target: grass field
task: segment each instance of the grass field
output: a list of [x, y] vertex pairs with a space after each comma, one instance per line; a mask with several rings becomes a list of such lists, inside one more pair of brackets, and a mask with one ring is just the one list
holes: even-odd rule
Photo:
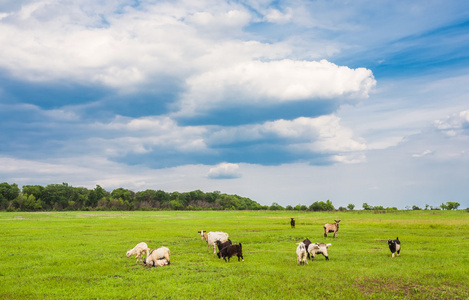
[[[461, 211], [404, 211], [382, 214], [361, 211], [323, 213], [287, 211], [232, 211], [200, 212], [155, 211], [151, 212], [82, 212], [0, 213], [0, 299], [149, 299], [291, 299], [303, 297], [335, 299], [469, 299], [469, 213]], [[329, 262], [321, 255], [304, 267], [296, 264], [296, 244], [307, 237], [313, 242], [324, 242], [322, 224], [341, 218], [340, 229], [336, 238], [326, 238], [332, 245], [329, 249]], [[228, 264], [209, 251], [197, 232], [201, 229], [228, 232], [233, 243], [242, 242], [245, 262], [239, 262], [234, 257]], [[126, 251], [143, 241], [153, 248], [166, 245], [171, 251], [171, 266], [151, 268], [136, 263], [134, 258], [125, 258]], [[387, 246], [387, 239], [401, 239], [401, 256], [393, 258]], [[298, 221], [294, 230], [289, 227], [290, 216]]]

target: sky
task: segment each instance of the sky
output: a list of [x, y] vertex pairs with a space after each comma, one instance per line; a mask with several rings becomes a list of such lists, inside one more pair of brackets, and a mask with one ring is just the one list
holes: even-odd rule
[[463, 0], [365, 1], [177, 0], [173, 1], [117, 0], [110, 1], [72, 0], [0, 0], [0, 181], [21, 186], [65, 183], [92, 189], [98, 184], [109, 191], [121, 187], [137, 192], [148, 189], [184, 192], [196, 190], [215, 191], [247, 197], [263, 205], [310, 205], [317, 201], [331, 200], [335, 208], [352, 204], [360, 210], [364, 204], [404, 209], [415, 205], [436, 207], [449, 201], [459, 202], [462, 208], [469, 207], [469, 3]]

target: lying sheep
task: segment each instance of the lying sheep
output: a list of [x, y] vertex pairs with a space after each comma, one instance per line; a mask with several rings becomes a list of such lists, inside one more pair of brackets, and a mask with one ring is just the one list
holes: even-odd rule
[[331, 246], [331, 244], [317, 243], [313, 243], [315, 244], [310, 244], [308, 248], [308, 251], [311, 256], [311, 260], [313, 260], [314, 259], [316, 254], [322, 254], [325, 256], [326, 260], [330, 260], [329, 259], [327, 251], [327, 248]]
[[157, 266], [162, 264], [164, 262], [158, 262], [161, 260], [166, 260], [166, 263], [162, 265], [170, 265], [170, 261], [169, 254], [170, 256], [170, 251], [167, 247], [161, 247], [157, 249], [153, 249], [147, 257], [147, 258], [142, 261], [146, 265], [153, 266]]
[[136, 262], [138, 263], [141, 257], [143, 261], [143, 259], [142, 255], [145, 254], [148, 258], [149, 252], [150, 250], [145, 242], [140, 242], [142, 243], [137, 244], [134, 248], [128, 251], [127, 250], [126, 256], [129, 257], [133, 255], [136, 255], [137, 260]]
[[307, 256], [306, 245], [302, 242], [297, 244], [299, 245], [298, 246], [296, 251], [297, 255], [297, 264], [304, 265], [305, 263], [308, 264], [307, 260]]
[[240, 261], [241, 258], [243, 262], [244, 260], [242, 252], [242, 246], [240, 242], [239, 245], [230, 245], [224, 248], [219, 252], [218, 251], [217, 255], [219, 258], [223, 258], [225, 261], [226, 263], [226, 257], [228, 257], [228, 262], [232, 256], [236, 256], [238, 257], [238, 261]]
[[392, 258], [394, 258], [395, 253], [397, 252], [397, 256], [400, 256], [400, 248], [401, 250], [400, 242], [398, 238], [398, 237], [394, 240], [389, 239], [388, 241], [388, 245], [390, 250], [392, 254]]
[[335, 224], [332, 224], [326, 223], [323, 228], [324, 228], [324, 237], [328, 237], [327, 236], [328, 233], [332, 232], [334, 233], [333, 237], [335, 238], [336, 234], [339, 229], [339, 222], [342, 220], [335, 220]]

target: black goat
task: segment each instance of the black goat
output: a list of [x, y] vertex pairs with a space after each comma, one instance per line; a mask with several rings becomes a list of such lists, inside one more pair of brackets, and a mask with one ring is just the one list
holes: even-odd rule
[[294, 218], [291, 218], [291, 222], [290, 223], [292, 228], [295, 228], [295, 222]]
[[223, 258], [226, 262], [227, 261], [226, 259], [228, 256], [228, 262], [232, 256], [236, 256], [238, 257], [238, 261], [240, 261], [241, 258], [243, 262], [244, 260], [242, 252], [242, 246], [240, 242], [239, 245], [230, 245], [224, 248], [219, 252], [217, 254], [219, 258]]
[[232, 243], [230, 239], [226, 240], [228, 241], [222, 243], [220, 240], [217, 240], [216, 242], [219, 252], [224, 248], [230, 245], [232, 245]]
[[400, 242], [398, 238], [398, 237], [394, 240], [389, 239], [388, 242], [389, 248], [392, 254], [392, 256], [393, 258], [395, 254], [397, 251], [397, 256], [401, 255], [400, 254], [400, 248], [401, 250]]

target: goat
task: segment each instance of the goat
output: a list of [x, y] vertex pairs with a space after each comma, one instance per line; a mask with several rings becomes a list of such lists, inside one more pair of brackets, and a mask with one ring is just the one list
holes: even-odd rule
[[150, 250], [145, 242], [140, 242], [142, 243], [137, 244], [134, 248], [128, 251], [127, 250], [126, 256], [129, 257], [133, 255], [136, 255], [137, 263], [138, 263], [141, 257], [143, 261], [143, 259], [142, 255], [145, 254], [148, 258], [148, 253]]
[[240, 261], [241, 258], [243, 262], [244, 260], [242, 252], [242, 246], [240, 242], [239, 245], [230, 245], [226, 247], [225, 247], [220, 251], [216, 254], [219, 258], [223, 258], [225, 261], [226, 263], [226, 257], [228, 257], [228, 263], [233, 255], [238, 257], [238, 261]]
[[313, 243], [315, 244], [310, 244], [308, 248], [308, 251], [311, 256], [311, 260], [313, 260], [314, 259], [316, 254], [322, 254], [324, 257], [325, 255], [326, 260], [330, 260], [329, 259], [327, 251], [327, 248], [331, 246], [331, 244], [317, 243]]
[[200, 233], [201, 239], [204, 240], [205, 239], [206, 241], [206, 231], [204, 230], [199, 231], [197, 232]]
[[298, 243], [298, 246], [296, 250], [297, 256], [297, 264], [304, 265], [305, 263], [308, 264], [307, 259], [307, 253], [305, 244], [303, 242], [299, 242], [301, 243]]
[[309, 245], [310, 247], [311, 241], [308, 239], [306, 239], [302, 242], [305, 244], [305, 248], [307, 253], [307, 258], [310, 259], [310, 255], [308, 251]]
[[327, 237], [327, 234], [331, 232], [335, 232], [334, 233], [333, 237], [335, 238], [336, 234], [339, 229], [339, 222], [342, 220], [335, 220], [335, 224], [331, 224], [327, 223], [324, 225], [324, 237]]
[[388, 242], [389, 248], [392, 254], [392, 258], [394, 258], [395, 253], [397, 252], [397, 256], [400, 256], [400, 248], [401, 250], [400, 242], [398, 238], [398, 237], [394, 240], [389, 239]]
[[211, 232], [207, 233], [207, 243], [210, 250], [210, 245], [214, 246], [213, 247], [214, 255], [216, 252], [216, 241], [218, 240], [223, 243], [227, 241], [229, 236], [228, 235], [227, 233], [221, 232]]
[[294, 218], [291, 218], [291, 223], [290, 221], [291, 227], [291, 228], [295, 228], [295, 222]]
[[161, 247], [157, 249], [153, 249], [147, 257], [147, 258], [143, 260], [143, 264], [151, 266], [155, 266], [162, 262], [158, 262], [159, 260], [163, 260], [163, 259], [167, 261], [167, 265], [170, 265], [170, 259], [169, 254], [170, 256], [170, 250], [166, 247]]
[[220, 251], [224, 248], [230, 245], [232, 245], [232, 243], [230, 239], [226, 240], [228, 241], [222, 243], [221, 241], [217, 240], [216, 243], [219, 251]]

